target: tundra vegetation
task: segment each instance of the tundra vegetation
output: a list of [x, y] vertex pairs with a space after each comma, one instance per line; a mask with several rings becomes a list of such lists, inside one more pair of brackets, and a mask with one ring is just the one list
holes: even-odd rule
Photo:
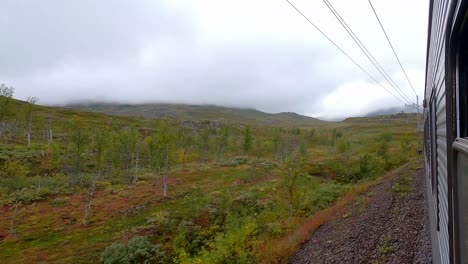
[[380, 176], [414, 158], [416, 137], [414, 125], [415, 116], [404, 114], [382, 117], [348, 119], [341, 122], [321, 123], [313, 127], [270, 126], [239, 123], [226, 123], [210, 121], [184, 121], [117, 116], [36, 105], [38, 99], [32, 97], [25, 102], [13, 99], [14, 89], [1, 85], [0, 90], [0, 202], [2, 210], [0, 217], [0, 258], [3, 263], [64, 262], [145, 263], [233, 263], [282, 262], [287, 256], [275, 247], [282, 245], [297, 246], [298, 242], [291, 234], [319, 211], [328, 207], [354, 187]]

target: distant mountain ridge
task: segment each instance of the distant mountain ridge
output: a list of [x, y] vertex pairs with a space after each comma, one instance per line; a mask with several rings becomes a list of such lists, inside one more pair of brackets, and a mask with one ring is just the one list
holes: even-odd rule
[[142, 116], [146, 118], [168, 118], [180, 120], [208, 120], [229, 123], [242, 123], [272, 126], [313, 126], [325, 122], [325, 121], [291, 112], [283, 112], [275, 114], [267, 113], [255, 109], [239, 108], [209, 105], [164, 104], [166, 103], [140, 104], [99, 103], [82, 103], [78, 104], [71, 104], [64, 107], [68, 108], [116, 115], [137, 116]]
[[386, 115], [392, 115], [402, 113], [415, 113], [417, 112], [416, 109], [409, 107], [392, 107], [390, 108], [380, 109], [369, 113], [364, 116], [369, 117]]

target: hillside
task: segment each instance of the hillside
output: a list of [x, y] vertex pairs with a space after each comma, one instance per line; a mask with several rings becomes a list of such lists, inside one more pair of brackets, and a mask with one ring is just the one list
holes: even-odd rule
[[365, 115], [368, 117], [378, 116], [387, 115], [393, 115], [401, 113], [416, 113], [416, 109], [407, 106], [405, 107], [397, 107], [385, 108], [374, 111], [367, 114]]
[[312, 126], [325, 122], [318, 119], [289, 112], [285, 112], [274, 114], [267, 113], [253, 109], [232, 108], [212, 105], [195, 105], [173, 104], [138, 104], [134, 105], [128, 104], [102, 103], [93, 103], [91, 104], [74, 104], [65, 106], [68, 108], [104, 113], [115, 115], [136, 116], [142, 116], [146, 118], [161, 118], [166, 117], [179, 120], [207, 120], [218, 121], [224, 123], [243, 123], [278, 127], [291, 126], [303, 127]]
[[371, 125], [376, 123], [380, 123], [383, 125], [392, 123], [397, 122], [409, 124], [416, 124], [417, 114], [415, 113], [398, 113], [396, 114], [380, 115], [360, 117], [353, 117], [347, 118], [340, 123], [352, 123], [358, 125], [356, 124]]

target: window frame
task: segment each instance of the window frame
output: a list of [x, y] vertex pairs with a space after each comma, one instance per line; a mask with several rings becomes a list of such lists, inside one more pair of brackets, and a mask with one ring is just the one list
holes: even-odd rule
[[463, 171], [459, 171], [460, 166], [459, 162], [461, 155], [468, 156], [468, 5], [467, 1], [461, 1], [455, 10], [453, 27], [452, 28], [449, 47], [449, 75], [448, 94], [450, 99], [448, 109], [452, 111], [447, 117], [451, 122], [451, 126], [448, 126], [448, 135], [453, 135], [448, 138], [451, 148], [449, 152], [450, 157], [448, 166], [452, 172], [449, 175], [449, 180], [452, 179], [452, 192], [449, 196], [449, 206], [451, 196], [453, 205], [449, 219], [449, 226], [451, 218], [453, 220], [450, 232], [452, 236], [450, 243], [451, 247], [451, 260], [455, 263], [464, 263], [468, 262], [468, 254], [462, 254], [468, 250], [468, 233], [464, 232], [462, 224], [467, 221], [463, 217], [463, 212], [468, 211], [468, 203], [464, 203], [463, 194], [468, 192], [468, 181], [465, 180]]
[[456, 113], [456, 138], [468, 138], [468, 24], [468, 13], [465, 13], [458, 36], [460, 36], [460, 39], [457, 44], [456, 57], [455, 59], [456, 63], [455, 77], [456, 89], [455, 93]]

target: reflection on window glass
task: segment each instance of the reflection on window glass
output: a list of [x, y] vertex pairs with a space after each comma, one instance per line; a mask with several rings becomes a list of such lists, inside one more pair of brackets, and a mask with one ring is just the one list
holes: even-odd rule
[[459, 219], [460, 245], [460, 252], [462, 263], [468, 263], [468, 227], [468, 209], [468, 155], [462, 153], [458, 153], [458, 159], [457, 170], [459, 194]]

